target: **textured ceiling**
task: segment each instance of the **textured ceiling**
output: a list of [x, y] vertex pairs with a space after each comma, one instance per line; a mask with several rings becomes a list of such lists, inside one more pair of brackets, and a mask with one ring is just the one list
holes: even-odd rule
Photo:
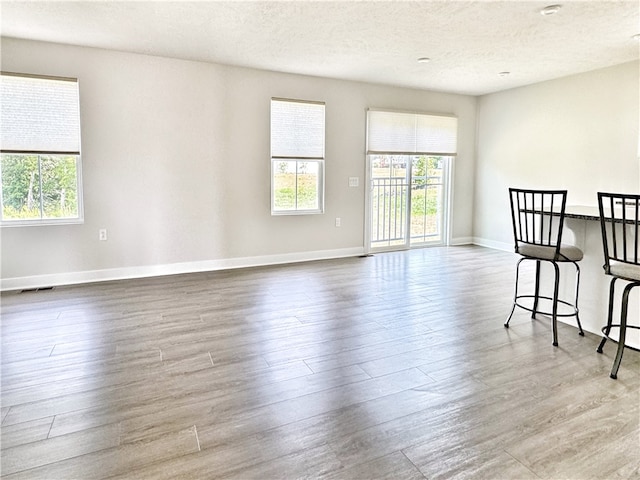
[[[203, 1], [189, 2], [157, 1], [23, 1], [1, 0], [1, 36], [64, 43], [278, 71], [475, 95], [479, 95], [640, 59], [640, 43], [630, 37], [640, 32], [640, 2], [636, 0], [566, 0], [556, 15], [543, 16], [538, 11], [554, 1], [338, 1]], [[429, 63], [417, 63], [419, 57], [431, 57]], [[508, 70], [511, 75], [499, 76]]]

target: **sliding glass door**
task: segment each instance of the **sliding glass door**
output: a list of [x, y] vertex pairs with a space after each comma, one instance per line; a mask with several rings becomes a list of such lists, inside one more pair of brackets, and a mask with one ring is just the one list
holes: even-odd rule
[[448, 213], [448, 186], [450, 157], [444, 156], [412, 155], [368, 155], [370, 185], [369, 200], [369, 250], [384, 250], [409, 248], [414, 246], [445, 244]]

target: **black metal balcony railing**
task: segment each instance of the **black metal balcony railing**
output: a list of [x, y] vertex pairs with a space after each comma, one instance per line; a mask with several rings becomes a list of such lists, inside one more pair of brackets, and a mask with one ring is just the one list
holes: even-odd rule
[[407, 208], [406, 196], [409, 185], [405, 177], [393, 177], [389, 178], [377, 178], [372, 180], [372, 217], [371, 240], [372, 244], [383, 242], [390, 244], [397, 242], [404, 242]]
[[[374, 178], [371, 183], [371, 203], [372, 207], [371, 224], [371, 244], [375, 247], [405, 244], [407, 237], [407, 215], [411, 215], [409, 225], [409, 235], [412, 243], [423, 243], [441, 240], [442, 191], [443, 187], [441, 176], [414, 178], [411, 184], [403, 177]], [[407, 201], [410, 194], [412, 205]]]

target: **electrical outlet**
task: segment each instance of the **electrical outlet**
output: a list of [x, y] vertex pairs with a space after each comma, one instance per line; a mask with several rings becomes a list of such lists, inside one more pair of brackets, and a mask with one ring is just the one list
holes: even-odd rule
[[100, 229], [99, 232], [99, 240], [102, 241], [106, 241], [107, 239], [107, 230], [105, 229]]
[[349, 183], [348, 181], [349, 187], [358, 187], [359, 185], [359, 177], [349, 177]]
[[336, 227], [340, 227], [341, 225], [341, 218], [337, 217], [336, 219], [335, 217], [335, 225]]

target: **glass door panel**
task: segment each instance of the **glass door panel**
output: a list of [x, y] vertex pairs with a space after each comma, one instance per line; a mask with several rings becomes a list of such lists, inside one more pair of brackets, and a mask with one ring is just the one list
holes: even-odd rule
[[371, 248], [405, 247], [407, 243], [407, 216], [409, 200], [408, 194], [409, 190], [409, 170], [406, 156], [375, 155], [370, 157], [371, 191], [370, 199], [371, 209], [371, 230], [370, 234]]
[[420, 156], [412, 158], [411, 199], [411, 232], [410, 241], [411, 245], [431, 244], [444, 242], [443, 229], [444, 231], [445, 191], [446, 157]]

